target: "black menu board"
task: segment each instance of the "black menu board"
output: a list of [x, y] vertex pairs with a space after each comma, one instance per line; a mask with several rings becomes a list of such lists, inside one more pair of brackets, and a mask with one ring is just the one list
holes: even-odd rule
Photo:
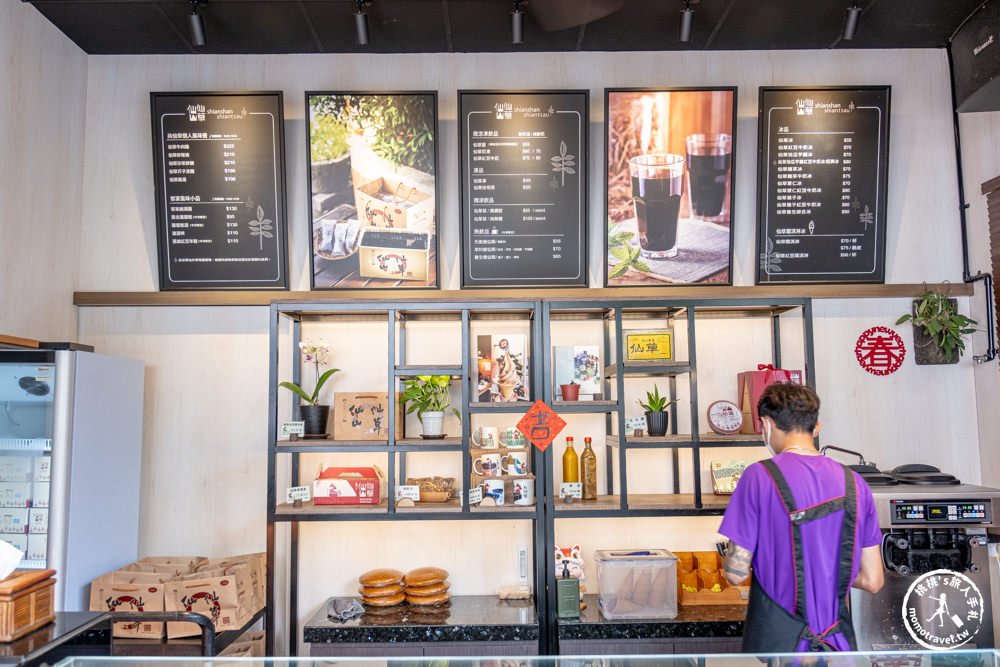
[[806, 88], [761, 88], [759, 97], [757, 283], [881, 283], [885, 281], [886, 196], [890, 86]]
[[500, 287], [587, 286], [586, 233], [588, 91], [459, 91], [462, 200], [462, 287]]
[[190, 289], [288, 289], [283, 144], [282, 92], [216, 93], [155, 93], [151, 93], [153, 143], [157, 206], [157, 234], [161, 290]]

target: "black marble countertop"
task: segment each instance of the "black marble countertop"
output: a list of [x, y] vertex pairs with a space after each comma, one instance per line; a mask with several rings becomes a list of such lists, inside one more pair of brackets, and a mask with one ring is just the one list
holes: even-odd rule
[[424, 611], [404, 603], [380, 615], [367, 614], [344, 621], [330, 620], [327, 616], [327, 603], [323, 604], [317, 612], [303, 627], [303, 640], [312, 643], [351, 642], [391, 642], [492, 641], [538, 640], [539, 628], [533, 600], [500, 600], [495, 596], [454, 596], [447, 608], [437, 611]]
[[606, 620], [598, 608], [598, 596], [594, 594], [584, 594], [587, 609], [582, 611], [580, 619], [558, 619], [558, 635], [560, 639], [576, 639], [585, 640], [694, 637], [742, 637], [746, 605], [725, 605], [679, 606], [677, 618], [660, 620], [640, 620], [634, 619]]

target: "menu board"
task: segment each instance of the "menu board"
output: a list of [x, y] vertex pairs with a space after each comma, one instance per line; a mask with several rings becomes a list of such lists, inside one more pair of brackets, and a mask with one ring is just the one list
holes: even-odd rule
[[192, 289], [287, 289], [287, 247], [283, 153], [282, 92], [220, 93], [151, 93], [151, 97], [160, 281], [161, 290]]
[[890, 86], [867, 87], [793, 88], [761, 88], [759, 106], [757, 284], [780, 282], [791, 283], [884, 283], [887, 163]]
[[462, 199], [462, 287], [587, 286], [586, 233], [588, 91], [548, 91], [520, 92], [489, 91], [459, 91]]

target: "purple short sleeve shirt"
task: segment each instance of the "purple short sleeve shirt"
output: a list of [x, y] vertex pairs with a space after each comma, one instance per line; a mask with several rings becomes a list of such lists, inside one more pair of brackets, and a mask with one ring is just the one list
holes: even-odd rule
[[[791, 524], [776, 487], [763, 465], [756, 463], [747, 468], [741, 477], [725, 513], [719, 532], [741, 547], [753, 552], [753, 575], [766, 593], [790, 613], [794, 613], [795, 595], [795, 576]], [[837, 594], [839, 552], [842, 544], [841, 533], [843, 512], [839, 511], [802, 525], [803, 554], [802, 559], [806, 574], [807, 617], [814, 632], [821, 633], [837, 620], [838, 605]], [[844, 476], [841, 464], [824, 456], [800, 455], [788, 452], [772, 458], [786, 478], [798, 508], [808, 507], [844, 494]], [[881, 544], [881, 535], [870, 489], [858, 474], [854, 473], [857, 490], [857, 514], [852, 582], [857, 575], [862, 548]], [[850, 650], [845, 638], [838, 633], [829, 640], [841, 650]], [[802, 640], [798, 650], [808, 650], [808, 641]]]

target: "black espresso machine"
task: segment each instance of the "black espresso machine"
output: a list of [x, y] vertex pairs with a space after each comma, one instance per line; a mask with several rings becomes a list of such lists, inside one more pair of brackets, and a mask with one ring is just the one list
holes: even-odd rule
[[858, 456], [862, 463], [850, 466], [862, 476], [871, 488], [882, 534], [882, 559], [885, 570], [885, 586], [875, 595], [852, 588], [851, 605], [858, 645], [860, 651], [961, 648], [994, 648], [994, 640], [988, 547], [991, 532], [997, 533], [1000, 526], [1000, 489], [964, 484], [957, 478], [931, 466], [913, 463], [882, 472], [856, 452], [824, 446]]

